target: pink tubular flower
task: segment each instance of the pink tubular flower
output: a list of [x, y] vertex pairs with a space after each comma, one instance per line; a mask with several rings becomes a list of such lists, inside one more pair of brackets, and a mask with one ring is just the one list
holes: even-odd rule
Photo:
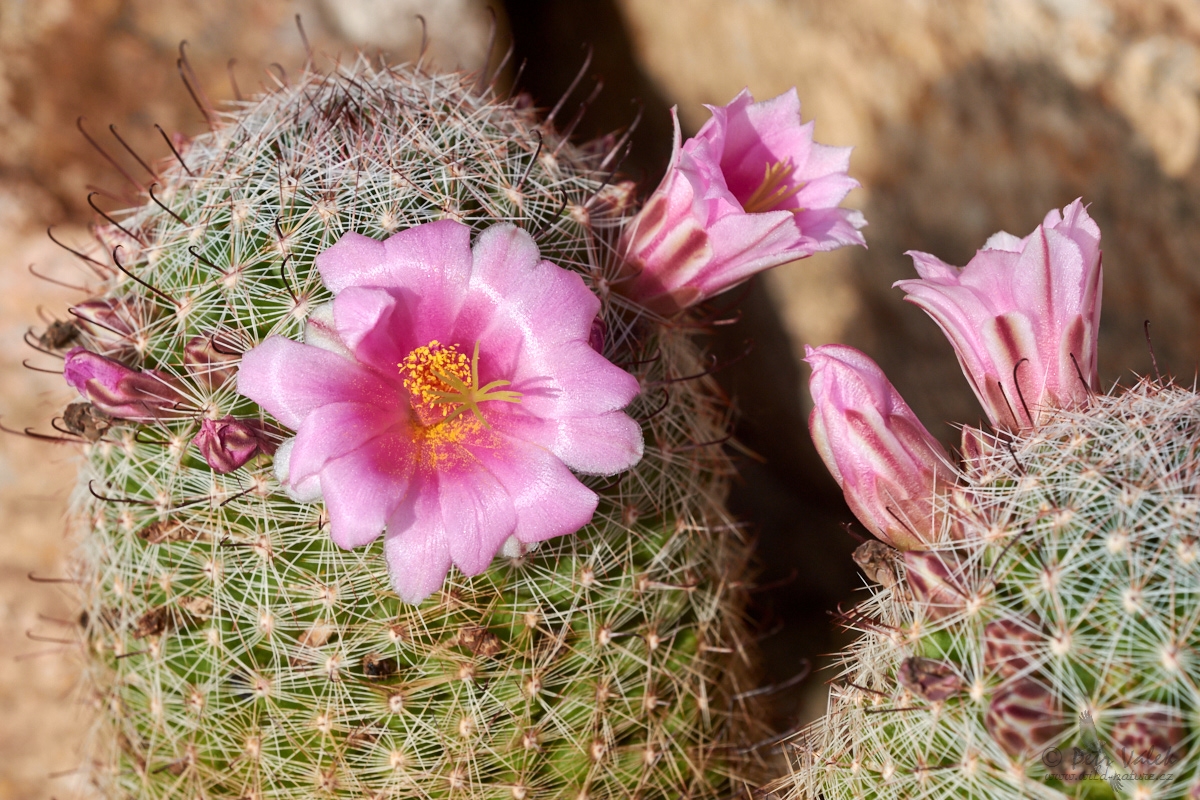
[[310, 317], [303, 344], [275, 335], [244, 355], [237, 388], [297, 432], [276, 453], [276, 473], [297, 500], [324, 499], [334, 542], [345, 549], [368, 544], [386, 530], [384, 548], [395, 589], [405, 601], [417, 603], [441, 586], [452, 564], [470, 576], [484, 571], [497, 553], [577, 531], [591, 519], [599, 498], [570, 472], [611, 475], [635, 465], [643, 453], [641, 427], [621, 411], [640, 391], [635, 378], [609, 362], [588, 344], [600, 302], [578, 275], [542, 260], [530, 235], [507, 223], [481, 232], [472, 248], [468, 226], [440, 220], [403, 231], [381, 243], [351, 232], [316, 259], [322, 280], [336, 297]]
[[1049, 211], [1042, 224], [1024, 240], [1003, 232], [993, 235], [964, 269], [955, 268], [926, 253], [910, 252], [921, 279], [901, 280], [894, 285], [907, 292], [906, 300], [922, 308], [936, 321], [953, 345], [962, 368], [994, 428], [1016, 430], [1036, 424], [1041, 413], [1052, 408], [1073, 408], [1087, 403], [1090, 392], [1098, 389], [1097, 342], [1102, 284], [1100, 230], [1078, 199], [1062, 210]]
[[276, 447], [265, 435], [257, 420], [238, 420], [230, 415], [220, 420], [204, 419], [201, 424], [201, 429], [192, 440], [201, 452], [206, 462], [217, 473], [228, 473], [238, 469], [260, 452], [273, 453]]
[[809, 383], [815, 406], [809, 421], [812, 437], [826, 465], [843, 490], [849, 507], [864, 525], [886, 543], [901, 550], [923, 549], [937, 533], [933, 510], [934, 493], [952, 486], [954, 471], [943, 448], [922, 425], [877, 365], [862, 352], [843, 345], [827, 345], [815, 348], [806, 347], [806, 362], [814, 369]]
[[629, 274], [621, 290], [654, 310], [671, 314], [738, 284], [755, 273], [826, 250], [852, 244], [866, 245], [858, 229], [866, 224], [859, 212], [837, 207], [847, 193], [859, 184], [847, 175], [850, 149], [814, 144], [811, 123], [800, 125], [800, 104], [794, 89], [760, 104], [745, 89], [725, 107], [708, 106], [713, 115], [696, 136], [682, 144], [677, 116], [673, 155], [663, 181], [628, 227], [621, 242]]
[[118, 362], [80, 347], [74, 347], [66, 353], [63, 375], [66, 381], [97, 408], [112, 417], [131, 420], [155, 419], [179, 415], [178, 405], [183, 399], [171, 378], [154, 371], [140, 371], [131, 369]]

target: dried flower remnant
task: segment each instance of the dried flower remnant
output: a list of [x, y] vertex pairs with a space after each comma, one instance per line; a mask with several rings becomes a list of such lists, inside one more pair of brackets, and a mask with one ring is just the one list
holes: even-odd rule
[[76, 346], [66, 353], [63, 375], [67, 383], [74, 388], [98, 410], [114, 418], [130, 420], [144, 420], [176, 416], [180, 414], [179, 407], [183, 397], [172, 378], [152, 370], [134, 370], [114, 360]]

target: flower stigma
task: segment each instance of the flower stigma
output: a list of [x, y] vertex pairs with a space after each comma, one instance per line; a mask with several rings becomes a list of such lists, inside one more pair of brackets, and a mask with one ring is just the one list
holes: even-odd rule
[[478, 405], [483, 402], [494, 401], [520, 403], [522, 395], [520, 391], [501, 389], [512, 382], [505, 380], [495, 380], [481, 387], [479, 383], [479, 341], [475, 342], [473, 354], [469, 361], [456, 345], [443, 345], [436, 339], [426, 345], [414, 348], [398, 366], [403, 376], [403, 385], [409, 392], [414, 411], [422, 425], [428, 427], [437, 426], [455, 419], [466, 410], [470, 410], [476, 419], [486, 427], [491, 428]]
[[[787, 182], [795, 171], [795, 164], [789, 159], [785, 161], [767, 163], [764, 168], [764, 177], [759, 186], [743, 204], [744, 211], [748, 213], [757, 213], [775, 210], [780, 204], [800, 191], [805, 183], [799, 182], [789, 188]], [[804, 209], [796, 209], [793, 211], [801, 211]]]

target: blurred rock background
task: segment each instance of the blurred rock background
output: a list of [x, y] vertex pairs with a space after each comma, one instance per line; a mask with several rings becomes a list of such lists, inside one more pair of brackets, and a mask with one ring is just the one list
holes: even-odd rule
[[[996, 229], [1027, 234], [1048, 210], [1082, 195], [1104, 231], [1106, 298], [1101, 337], [1101, 376], [1106, 385], [1151, 369], [1141, 325], [1150, 318], [1159, 365], [1187, 382], [1195, 373], [1200, 344], [1200, 5], [1193, 0], [841, 0], [511, 0], [496, 4], [503, 44], [511, 30], [524, 87], [541, 106], [553, 106], [580, 68], [589, 42], [595, 51], [570, 113], [600, 78], [606, 84], [576, 129], [580, 139], [623, 127], [642, 109], [642, 121], [623, 169], [652, 190], [669, 155], [669, 106], [678, 103], [687, 134], [708, 118], [702, 103], [725, 103], [745, 85], [761, 100], [795, 85], [820, 142], [856, 146], [850, 172], [864, 184], [848, 200], [867, 214], [869, 250], [841, 251], [782, 267], [731, 299], [743, 319], [712, 336], [713, 350], [730, 358], [752, 339], [753, 353], [720, 374], [744, 411], [737, 435], [763, 459], [746, 459], [733, 501], [759, 538], [764, 584], [755, 608], [768, 658], [765, 681], [783, 681], [839, 644], [828, 615], [860, 582], [848, 557], [856, 542], [841, 526], [851, 518], [809, 444], [803, 345], [843, 340], [877, 358], [926, 424], [951, 445], [957, 436], [950, 422], [976, 422], [981, 416], [937, 327], [888, 287], [912, 272], [904, 250], [925, 250], [962, 265]], [[109, 123], [146, 159], [168, 154], [154, 126], [197, 133], [204, 124], [177, 75], [178, 42], [187, 38], [190, 61], [213, 101], [234, 97], [230, 73], [244, 95], [266, 85], [303, 65], [306, 54], [293, 18], [299, 12], [314, 51], [349, 54], [356, 45], [401, 61], [416, 54], [426, 17], [431, 58], [446, 68], [479, 66], [485, 54], [490, 16], [484, 0], [0, 0], [0, 334], [0, 414], [7, 427], [44, 429], [67, 398], [59, 378], [21, 368], [21, 359], [52, 370], [57, 364], [17, 344], [24, 330], [81, 297], [72, 290], [32, 278], [26, 265], [70, 285], [85, 279], [73, 259], [44, 238], [46, 224], [63, 240], [82, 244], [94, 215], [83, 200], [92, 185], [117, 198], [95, 197], [101, 208], [118, 208], [127, 192], [122, 180], [75, 129], [76, 120], [131, 172], [139, 169], [107, 130]], [[84, 711], [73, 699], [74, 667], [60, 645], [28, 639], [60, 636], [75, 615], [63, 586], [27, 579], [63, 575], [63, 517], [73, 470], [71, 451], [4, 434], [0, 443], [0, 799], [86, 796], [71, 774]], [[819, 713], [825, 677], [818, 673], [773, 703], [780, 729]]]

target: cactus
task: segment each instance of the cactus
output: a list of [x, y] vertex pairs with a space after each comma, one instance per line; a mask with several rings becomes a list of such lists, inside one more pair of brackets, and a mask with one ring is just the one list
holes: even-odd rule
[[964, 427], [960, 465], [952, 467], [872, 361], [842, 345], [810, 349], [817, 403], [813, 432], [861, 520], [889, 542], [867, 541], [854, 558], [878, 585], [842, 622], [862, 635], [843, 653], [826, 714], [791, 743], [794, 770], [773, 787], [779, 797], [824, 800], [1087, 798], [1200, 798], [1200, 485], [1200, 393], [1159, 378], [1105, 395], [1096, 391], [1094, 329], [1099, 317], [1099, 232], [1078, 200], [1025, 239], [998, 233], [962, 271], [916, 253], [923, 280], [902, 283], [946, 330], [996, 432]]
[[[737, 790], [745, 767], [737, 754], [753, 724], [742, 697], [753, 658], [743, 618], [747, 545], [722, 506], [730, 465], [721, 450], [729, 415], [685, 326], [669, 324], [608, 289], [620, 266], [614, 245], [634, 207], [630, 185], [610, 182], [614, 147], [578, 148], [539, 120], [522, 98], [504, 99], [480, 75], [428, 74], [418, 66], [377, 68], [362, 59], [324, 75], [309, 71], [278, 90], [209, 115], [212, 131], [179, 145], [176, 159], [159, 167], [145, 205], [111, 217], [96, 233], [106, 253], [87, 258], [101, 280], [94, 298], [72, 309], [79, 320], [72, 336], [41, 340], [60, 350], [73, 343], [139, 370], [133, 391], [145, 413], [138, 424], [78, 402], [64, 412], [64, 424], [86, 443], [73, 509], [79, 542], [74, 574], [83, 608], [86, 678], [98, 717], [87, 758], [93, 780], [107, 796], [149, 798], [609, 798], [724, 797]], [[381, 240], [399, 229], [447, 217], [480, 229], [510, 221], [532, 233], [544, 258], [579, 273], [601, 299], [604, 354], [637, 375], [645, 390], [628, 411], [645, 422], [646, 454], [635, 470], [610, 478], [584, 478], [602, 497], [594, 520], [576, 535], [549, 540], [533, 551], [499, 558], [479, 577], [453, 572], [442, 590], [417, 607], [403, 603], [391, 589], [380, 543], [347, 552], [332, 545], [319, 504], [298, 502], [282, 494], [268, 455], [280, 432], [256, 405], [234, 391], [238, 356], [272, 333], [299, 339], [308, 313], [328, 299], [313, 260], [349, 230]], [[192, 440], [211, 442], [237, 436], [250, 460], [229, 472], [216, 472]]]
[[[1127, 392], [1095, 398], [1085, 410], [1062, 411], [1029, 434], [1009, 442], [966, 429], [975, 442], [963, 464], [958, 487], [940, 503], [943, 539], [935, 546], [890, 563], [891, 587], [880, 586], [848, 616], [849, 627], [864, 633], [843, 656], [841, 680], [833, 686], [827, 715], [796, 740], [796, 772], [780, 787], [782, 796], [800, 798], [1040, 798], [1085, 797], [1194, 798], [1200, 795], [1196, 732], [1200, 711], [1200, 589], [1200, 497], [1195, 443], [1200, 440], [1200, 394], [1176, 386], [1145, 379]], [[1132, 772], [1148, 777], [1142, 781], [1119, 778]], [[1108, 777], [1083, 780], [1083, 772]]]

